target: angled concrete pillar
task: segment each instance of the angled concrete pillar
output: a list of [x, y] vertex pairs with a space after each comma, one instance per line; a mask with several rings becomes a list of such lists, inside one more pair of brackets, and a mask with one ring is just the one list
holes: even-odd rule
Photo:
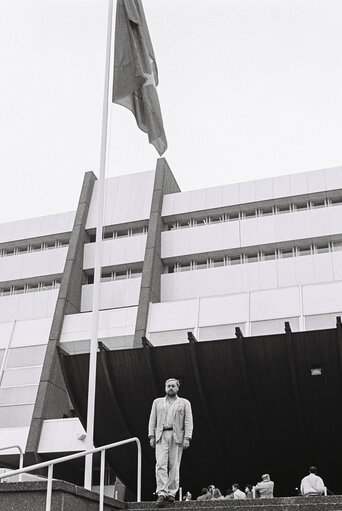
[[31, 455], [31, 459], [36, 457], [42, 426], [44, 419], [61, 418], [70, 415], [69, 402], [56, 348], [59, 342], [65, 314], [66, 315], [80, 312], [82, 284], [87, 281], [83, 269], [83, 255], [86, 232], [85, 227], [92, 194], [96, 178], [92, 171], [85, 174], [72, 232], [60, 288], [57, 300], [44, 361], [26, 447], [26, 453]]
[[163, 269], [163, 264], [161, 258], [161, 235], [163, 224], [161, 215], [164, 195], [166, 194], [179, 192], [180, 189], [164, 157], [156, 161], [157, 163], [152, 200], [144, 262], [143, 267], [141, 287], [140, 291], [136, 326], [134, 340], [134, 347], [142, 347], [142, 339], [146, 334], [149, 305], [150, 302], [160, 302], [160, 280]]

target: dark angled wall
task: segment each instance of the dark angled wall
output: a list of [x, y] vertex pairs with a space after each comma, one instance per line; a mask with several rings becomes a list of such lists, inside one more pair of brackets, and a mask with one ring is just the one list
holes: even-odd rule
[[80, 312], [82, 286], [85, 282], [85, 277], [83, 269], [83, 253], [86, 234], [85, 227], [92, 194], [96, 178], [92, 171], [85, 174], [77, 209], [62, 279], [56, 304], [41, 376], [26, 447], [26, 453], [36, 455], [42, 426], [44, 419], [60, 418], [70, 415], [69, 400], [56, 349], [59, 341], [65, 315]]
[[149, 302], [160, 302], [160, 280], [163, 270], [163, 266], [161, 258], [161, 235], [163, 224], [161, 216], [164, 195], [167, 194], [179, 192], [180, 189], [165, 159], [160, 157], [157, 162], [148, 230], [140, 293], [139, 298], [138, 309], [134, 341], [134, 347], [141, 347], [142, 343], [141, 338], [146, 335], [146, 330], [149, 306]]

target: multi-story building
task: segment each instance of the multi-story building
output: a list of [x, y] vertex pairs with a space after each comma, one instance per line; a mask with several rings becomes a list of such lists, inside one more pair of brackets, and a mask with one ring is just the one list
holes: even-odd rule
[[[334, 328], [336, 316], [342, 313], [342, 167], [185, 192], [181, 192], [165, 160], [159, 158], [156, 170], [109, 178], [106, 183], [99, 331], [99, 339], [108, 350], [141, 347], [144, 336], [154, 345], [186, 343], [188, 331], [199, 341], [232, 338], [237, 326], [246, 337], [283, 332], [285, 320], [289, 322], [293, 331]], [[28, 455], [47, 457], [84, 449], [83, 428], [73, 412], [58, 361], [57, 346], [68, 353], [85, 353], [89, 351], [95, 251], [95, 231], [98, 187], [95, 175], [87, 172], [76, 211], [8, 223], [0, 226], [0, 446], [19, 444]], [[11, 462], [11, 456], [4, 456], [3, 463]]]

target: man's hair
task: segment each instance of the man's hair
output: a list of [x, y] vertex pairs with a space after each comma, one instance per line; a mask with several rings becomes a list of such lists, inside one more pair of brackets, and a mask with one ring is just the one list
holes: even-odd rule
[[244, 486], [250, 490], [248, 491], [252, 491], [253, 487], [253, 485], [251, 484], [246, 484], [246, 486]]
[[165, 385], [167, 385], [167, 383], [171, 381], [175, 381], [179, 389], [180, 385], [180, 383], [178, 379], [171, 377], [173, 378], [169, 378], [165, 381]]
[[233, 488], [239, 489], [240, 488], [238, 483], [234, 483], [233, 486]]
[[313, 466], [310, 466], [309, 470], [311, 474], [312, 473], [316, 474], [318, 470], [317, 467]]
[[202, 495], [204, 495], [208, 493], [208, 488], [204, 487], [203, 487], [201, 491], [202, 493]]
[[263, 474], [262, 477], [263, 481], [264, 479], [269, 478], [270, 480], [270, 475], [267, 473]]

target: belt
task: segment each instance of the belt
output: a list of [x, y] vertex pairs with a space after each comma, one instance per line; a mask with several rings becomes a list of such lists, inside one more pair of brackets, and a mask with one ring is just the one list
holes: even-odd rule
[[163, 431], [166, 431], [173, 430], [173, 427], [163, 427]]

